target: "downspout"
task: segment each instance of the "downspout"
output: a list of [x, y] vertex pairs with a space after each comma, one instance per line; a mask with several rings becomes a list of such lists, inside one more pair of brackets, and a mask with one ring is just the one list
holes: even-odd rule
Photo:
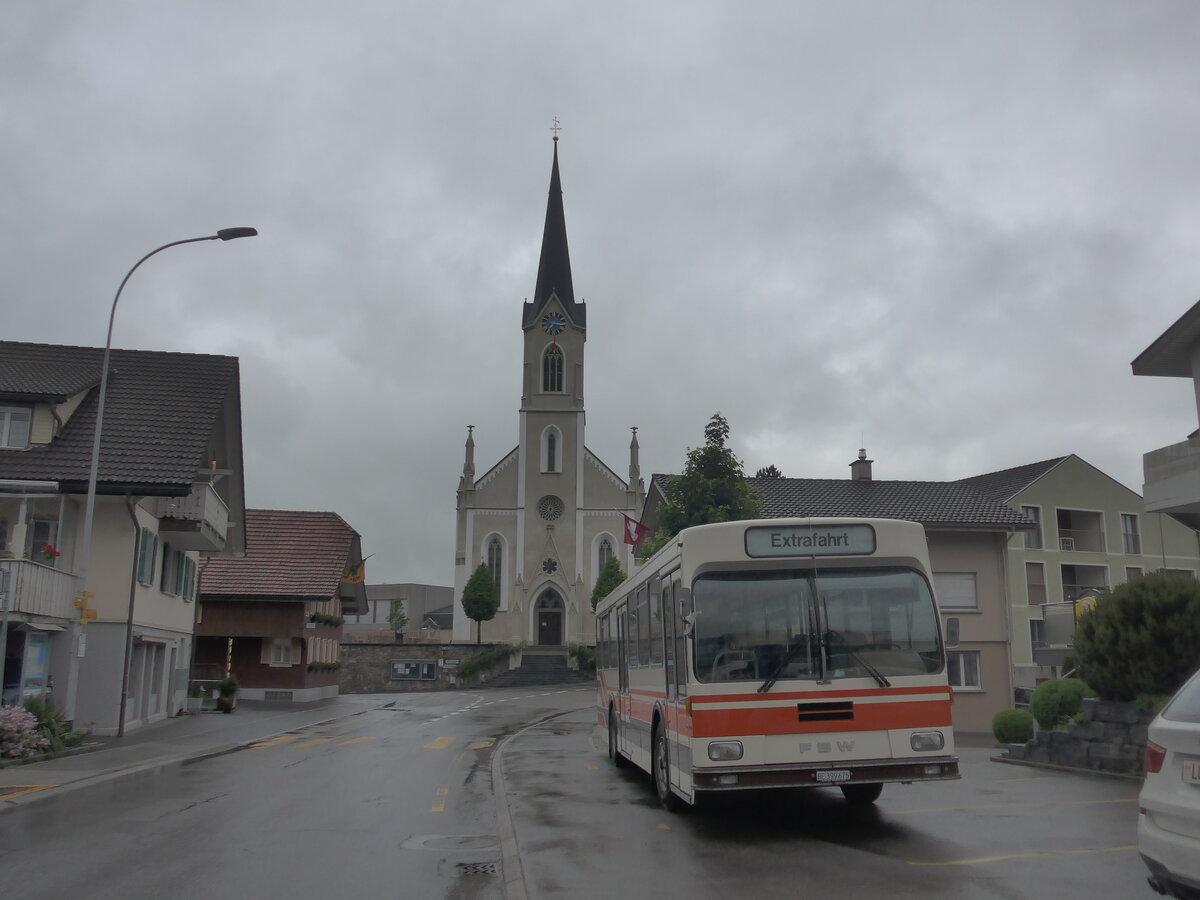
[[131, 663], [136, 592], [138, 584], [138, 573], [140, 526], [136, 514], [132, 494], [126, 493], [125, 497], [127, 509], [133, 525], [134, 537], [125, 639], [119, 715], [117, 737], [123, 737], [125, 729]]

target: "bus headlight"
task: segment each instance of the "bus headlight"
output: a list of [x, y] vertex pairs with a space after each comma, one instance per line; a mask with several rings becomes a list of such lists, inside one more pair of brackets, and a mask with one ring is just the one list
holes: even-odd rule
[[708, 756], [711, 761], [733, 761], [740, 760], [743, 755], [743, 744], [739, 741], [717, 741], [708, 743]]
[[910, 741], [910, 745], [912, 750], [920, 752], [935, 751], [943, 749], [945, 742], [942, 732], [919, 732], [911, 734]]

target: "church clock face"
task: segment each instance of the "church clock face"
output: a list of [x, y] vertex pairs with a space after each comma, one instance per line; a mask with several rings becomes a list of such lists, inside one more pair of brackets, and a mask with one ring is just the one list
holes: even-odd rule
[[553, 495], [545, 495], [538, 501], [537, 508], [539, 514], [545, 521], [553, 521], [558, 519], [562, 515], [564, 508], [563, 500]]
[[565, 328], [566, 321], [563, 315], [556, 313], [551, 313], [544, 316], [542, 320], [542, 327], [545, 332], [553, 336], [559, 335]]

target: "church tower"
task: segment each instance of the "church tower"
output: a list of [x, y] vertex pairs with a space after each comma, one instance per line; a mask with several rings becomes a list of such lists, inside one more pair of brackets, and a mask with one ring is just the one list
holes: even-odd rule
[[585, 447], [584, 365], [587, 305], [575, 299], [563, 206], [556, 133], [542, 244], [534, 293], [521, 310], [523, 341], [518, 446], [477, 480], [475, 473], [473, 427], [469, 425], [464, 463], [458, 489], [454, 640], [473, 640], [477, 625], [466, 617], [460, 602], [467, 579], [481, 562], [487, 564], [500, 589], [500, 612], [482, 626], [482, 640], [548, 648], [596, 642], [590, 595], [602, 564], [616, 555], [627, 572], [633, 560], [629, 547], [623, 543], [624, 515], [637, 516], [645, 496], [638, 466], [636, 432], [630, 446], [630, 480], [620, 478]]

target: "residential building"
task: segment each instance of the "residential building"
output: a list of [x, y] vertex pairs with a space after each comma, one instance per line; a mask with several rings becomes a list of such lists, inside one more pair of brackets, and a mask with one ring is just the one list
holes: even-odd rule
[[207, 685], [231, 674], [240, 682], [240, 699], [304, 702], [337, 695], [342, 630], [346, 615], [361, 615], [367, 611], [364, 564], [359, 534], [336, 513], [248, 509], [245, 516], [246, 549], [243, 557], [210, 560], [201, 573], [193, 680]]
[[1073, 454], [964, 479], [959, 482], [1022, 513], [1035, 527], [1010, 537], [1007, 558], [1007, 576], [1012, 639], [1011, 648], [1015, 687], [1029, 690], [1045, 678], [1058, 677], [1072, 646], [1077, 603], [1102, 594], [1110, 588], [1140, 574], [1161, 569], [1177, 570], [1196, 576], [1200, 573], [1200, 547], [1195, 530], [1163, 513], [1149, 512], [1140, 495]]
[[[1143, 491], [1146, 512], [1167, 513], [1193, 528], [1200, 529], [1200, 431], [1192, 431], [1185, 440], [1145, 453], [1143, 457], [1144, 484]], [[1197, 415], [1200, 420], [1200, 301], [1187, 311], [1131, 363], [1133, 374], [1141, 376], [1160, 376], [1192, 379], [1196, 397]]]
[[609, 557], [619, 557], [627, 571], [634, 559], [624, 541], [624, 514], [632, 515], [642, 506], [644, 491], [639, 473], [636, 429], [631, 442], [628, 481], [620, 477], [585, 446], [584, 363], [587, 306], [575, 298], [569, 257], [556, 140], [539, 266], [533, 298], [522, 306], [520, 326], [524, 336], [520, 372], [519, 445], [476, 479], [473, 428], [468, 426], [464, 463], [457, 494], [453, 639], [460, 642], [477, 638], [477, 624], [467, 618], [460, 602], [469, 576], [482, 562], [488, 566], [499, 587], [499, 610], [494, 618], [481, 624], [481, 640], [549, 648], [594, 641], [594, 618], [589, 598], [600, 568]]
[[184, 706], [195, 613], [195, 580], [202, 557], [242, 552], [243, 485], [239, 371], [237, 358], [194, 354], [115, 350], [111, 354], [96, 484], [96, 499], [86, 591], [79, 581], [87, 493], [104, 349], [0, 341], [0, 594], [0, 642], [4, 647], [4, 697], [13, 701], [47, 694], [76, 726], [100, 734], [116, 733], [170, 716]]
[[[1013, 693], [1009, 652], [1009, 619], [1007, 611], [1006, 549], [1012, 535], [1030, 528], [1030, 523], [1017, 511], [962, 484], [950, 482], [877, 481], [872, 478], [872, 462], [863, 452], [851, 465], [850, 480], [773, 477], [755, 477], [745, 479], [760, 501], [763, 518], [830, 516], [893, 518], [920, 522], [925, 528], [945, 633], [948, 619], [956, 619], [959, 641], [948, 650], [948, 669], [954, 692], [953, 718], [955, 729], [967, 732], [991, 732], [991, 718], [997, 710], [1011, 706]], [[664, 501], [667, 476], [654, 474], [641, 521], [654, 531], [659, 505]]]
[[393, 602], [399, 602], [408, 620], [401, 632], [403, 642], [448, 644], [452, 640], [454, 588], [447, 586], [407, 583], [394, 584], [367, 584], [366, 589], [368, 609], [363, 615], [347, 615], [344, 630], [344, 639], [348, 642], [393, 642], [397, 637], [389, 622]]

